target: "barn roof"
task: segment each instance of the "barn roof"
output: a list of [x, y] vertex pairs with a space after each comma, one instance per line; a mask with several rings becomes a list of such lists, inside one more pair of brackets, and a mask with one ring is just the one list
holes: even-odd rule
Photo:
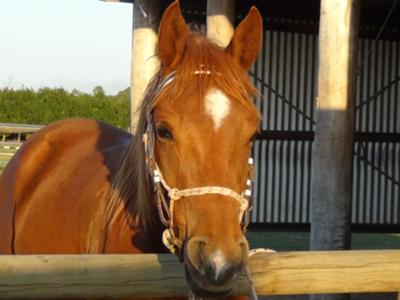
[[[320, 0], [250, 0], [248, 1], [236, 1], [236, 5], [237, 21], [239, 21], [247, 12], [252, 5], [256, 5], [263, 15], [266, 27], [274, 30], [294, 32], [314, 33], [318, 33], [318, 28], [320, 5]], [[361, 0], [360, 27], [360, 33], [362, 37], [369, 38], [375, 38], [384, 22], [386, 17], [392, 6], [394, 0]], [[205, 23], [206, 0], [181, 0], [181, 6], [189, 22], [194, 22]], [[389, 39], [400, 40], [400, 5], [398, 2], [388, 21], [382, 34], [382, 38]], [[100, 0], [107, 2], [133, 3], [135, 0]], [[173, 0], [160, 1], [163, 8], [166, 8]]]

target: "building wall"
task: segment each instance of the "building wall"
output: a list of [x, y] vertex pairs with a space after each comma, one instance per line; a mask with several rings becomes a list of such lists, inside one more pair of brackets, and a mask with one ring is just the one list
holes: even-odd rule
[[[317, 93], [318, 45], [318, 36], [311, 34], [273, 31], [265, 31], [264, 35], [263, 50], [251, 72], [252, 77], [260, 93], [256, 100], [257, 105], [262, 113], [262, 139], [255, 141], [254, 156], [257, 167], [254, 190], [254, 207], [252, 213], [252, 221], [259, 223], [310, 223], [312, 143], [315, 121], [314, 104]], [[357, 83], [358, 89], [356, 101], [356, 140], [354, 148], [354, 174], [352, 219], [355, 224], [400, 224], [400, 78], [400, 41], [378, 41], [373, 48], [373, 40], [363, 39], [360, 42], [360, 57], [361, 61]]]

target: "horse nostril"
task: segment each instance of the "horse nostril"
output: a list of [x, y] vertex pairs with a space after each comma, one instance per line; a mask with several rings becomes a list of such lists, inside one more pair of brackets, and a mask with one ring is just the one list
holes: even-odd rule
[[188, 259], [188, 262], [203, 276], [205, 272], [204, 267], [204, 263], [202, 258], [203, 256], [204, 249], [207, 243], [207, 239], [203, 237], [196, 237], [189, 240], [186, 246], [186, 255]]

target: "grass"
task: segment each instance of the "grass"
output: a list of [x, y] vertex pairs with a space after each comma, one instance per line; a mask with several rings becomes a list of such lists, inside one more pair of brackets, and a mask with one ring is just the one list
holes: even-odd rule
[[4, 149], [2, 146], [0, 149], [0, 175], [8, 162], [12, 157], [12, 156], [16, 151], [16, 149]]
[[0, 154], [0, 175], [8, 162], [8, 160], [12, 157], [4, 157], [4, 156]]

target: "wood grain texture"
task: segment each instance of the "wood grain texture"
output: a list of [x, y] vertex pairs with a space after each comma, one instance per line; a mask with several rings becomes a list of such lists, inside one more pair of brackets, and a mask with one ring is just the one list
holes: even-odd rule
[[230, 42], [234, 32], [234, 28], [233, 25], [234, 21], [235, 1], [231, 0], [207, 0], [207, 37], [209, 38], [221, 46], [226, 47]]
[[157, 35], [161, 12], [160, 1], [158, 0], [150, 0], [146, 1], [134, 2], [133, 7], [133, 20], [132, 43], [131, 81], [131, 133], [135, 132], [138, 119], [138, 109], [142, 102], [145, 91], [152, 77], [159, 71], [160, 65], [159, 59], [157, 55], [157, 45], [158, 39]]
[[350, 238], [352, 191], [352, 178], [354, 131], [354, 106], [357, 80], [356, 76], [358, 40], [359, 0], [322, 0], [321, 4], [319, 38], [318, 95], [316, 103], [316, 118], [315, 137], [313, 147], [311, 225], [311, 250], [342, 250], [350, 248]]
[[[0, 256], [0, 299], [22, 299], [62, 297], [109, 297], [142, 296], [152, 297], [163, 296], [187, 296], [187, 288], [183, 267], [174, 256], [167, 254], [160, 255], [146, 254], [144, 255], [80, 255]], [[383, 292], [400, 291], [400, 251], [387, 251], [346, 251], [260, 253], [250, 257], [250, 266], [258, 295], [362, 292]], [[248, 289], [245, 277], [240, 277], [232, 293], [236, 295], [247, 294]]]

